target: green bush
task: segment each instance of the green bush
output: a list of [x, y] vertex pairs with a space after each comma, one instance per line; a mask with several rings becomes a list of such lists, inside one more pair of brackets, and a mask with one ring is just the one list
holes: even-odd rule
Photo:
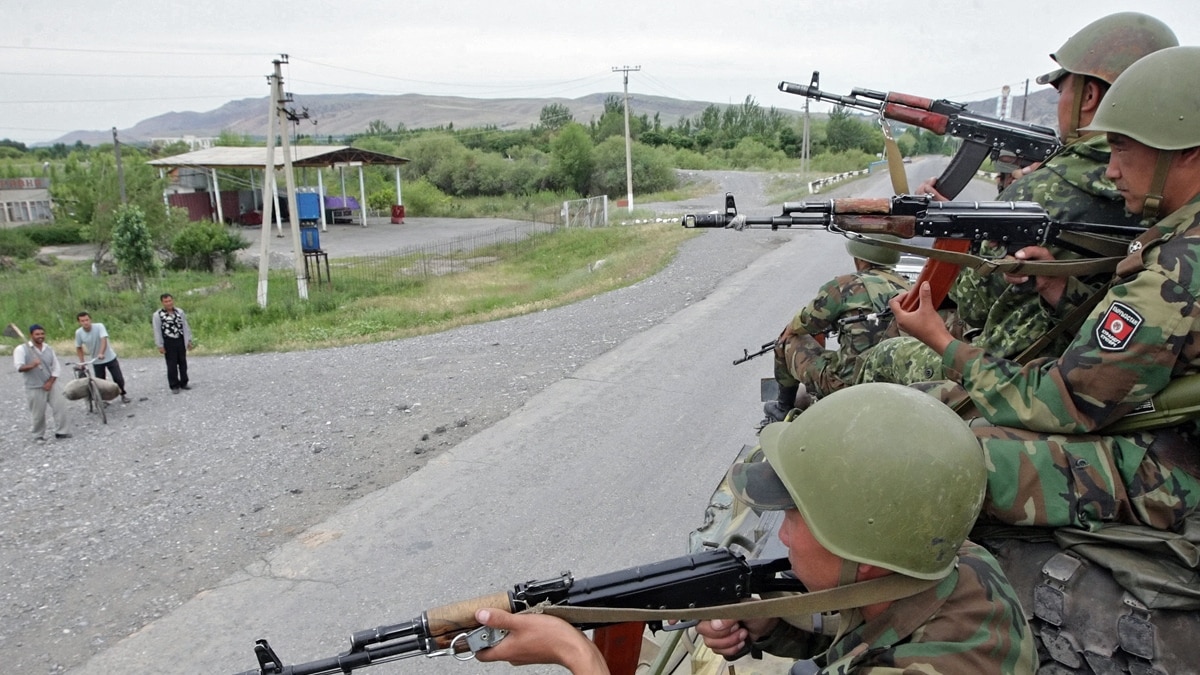
[[[635, 192], [643, 193], [659, 192], [673, 189], [678, 186], [678, 180], [671, 162], [669, 151], [634, 142], [632, 146], [631, 159]], [[613, 136], [598, 144], [593, 152], [594, 164], [591, 194], [625, 195], [626, 191], [626, 182], [625, 146], [623, 137]]]
[[33, 257], [39, 250], [40, 246], [24, 232], [17, 229], [0, 229], [0, 256], [29, 259]]
[[46, 224], [20, 226], [17, 230], [25, 235], [39, 246], [66, 245], [86, 243], [83, 229], [74, 223], [65, 221]]
[[729, 164], [735, 168], [741, 169], [781, 170], [785, 166], [795, 164], [782, 151], [771, 148], [757, 139], [747, 137], [740, 140], [734, 148], [723, 152]]
[[402, 188], [403, 199], [406, 209], [406, 215], [419, 216], [435, 216], [444, 212], [449, 206], [451, 199], [427, 180], [423, 178], [405, 184]]
[[813, 171], [835, 174], [864, 169], [872, 162], [877, 160], [877, 157], [862, 151], [854, 149], [837, 153], [822, 153], [813, 157], [811, 167]]
[[189, 269], [212, 270], [213, 256], [220, 255], [224, 257], [227, 268], [232, 266], [234, 254], [239, 250], [248, 247], [249, 243], [238, 234], [231, 233], [225, 226], [208, 221], [193, 223], [175, 236], [171, 244], [171, 251], [174, 256], [173, 267]]
[[391, 205], [395, 204], [395, 190], [390, 188], [386, 188], [369, 193], [367, 197], [367, 204], [369, 209], [376, 211], [381, 211], [390, 212]]
[[684, 148], [674, 149], [671, 153], [671, 163], [676, 167], [681, 169], [696, 170], [704, 170], [713, 168], [713, 164], [707, 156], [696, 151]]
[[150, 232], [146, 225], [144, 214], [138, 206], [123, 206], [118, 210], [112, 234], [112, 249], [119, 270], [141, 289], [143, 280], [159, 271], [160, 263], [154, 251]]

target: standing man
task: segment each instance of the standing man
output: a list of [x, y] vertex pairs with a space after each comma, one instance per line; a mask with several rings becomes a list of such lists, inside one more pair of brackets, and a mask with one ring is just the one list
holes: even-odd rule
[[45, 330], [41, 325], [35, 324], [30, 327], [30, 341], [20, 345], [13, 351], [13, 361], [17, 371], [23, 375], [27, 399], [33, 422], [32, 433], [36, 442], [42, 442], [46, 424], [46, 405], [50, 405], [53, 410], [55, 426], [55, 438], [60, 439], [72, 438], [67, 430], [66, 400], [57, 381], [62, 369], [53, 349], [45, 343]]
[[109, 336], [103, 323], [93, 323], [87, 311], [78, 312], [77, 319], [80, 326], [75, 334], [76, 353], [81, 364], [85, 359], [86, 354], [94, 357], [93, 367], [96, 377], [106, 380], [106, 374], [111, 372], [113, 381], [120, 388], [121, 402], [127, 405], [130, 401], [125, 390], [125, 382], [115, 350], [109, 343]]
[[167, 292], [159, 296], [163, 307], [152, 314], [152, 322], [156, 344], [160, 353], [164, 354], [167, 368], [167, 377], [172, 394], [177, 394], [182, 390], [190, 389], [187, 368], [186, 352], [192, 348], [192, 337], [190, 327], [184, 311], [174, 306], [173, 296]]

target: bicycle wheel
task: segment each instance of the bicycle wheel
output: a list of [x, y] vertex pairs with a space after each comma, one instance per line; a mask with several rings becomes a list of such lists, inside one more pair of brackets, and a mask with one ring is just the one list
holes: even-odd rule
[[107, 424], [107, 418], [105, 404], [98, 386], [95, 381], [89, 381], [89, 407], [93, 407], [99, 412], [103, 424]]

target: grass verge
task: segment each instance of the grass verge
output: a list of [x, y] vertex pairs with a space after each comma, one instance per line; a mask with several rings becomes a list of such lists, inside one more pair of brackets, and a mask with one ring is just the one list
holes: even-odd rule
[[[310, 285], [308, 301], [299, 300], [291, 271], [272, 272], [266, 309], [257, 304], [257, 271], [243, 268], [222, 276], [196, 272], [168, 272], [146, 283], [141, 293], [118, 276], [93, 277], [87, 263], [61, 263], [51, 269], [29, 265], [0, 273], [0, 323], [15, 322], [24, 330], [33, 322], [46, 326], [48, 339], [64, 360], [73, 359], [77, 311], [86, 310], [107, 328], [120, 357], [156, 355], [149, 315], [160, 306], [159, 294], [170, 291], [189, 316], [198, 354], [227, 354], [299, 350], [385, 340], [443, 331], [454, 327], [508, 317], [567, 304], [642, 280], [661, 270], [673, 258], [679, 245], [696, 232], [665, 223], [589, 229], [561, 229], [531, 236], [528, 240], [471, 251], [471, 259], [491, 261], [454, 274], [424, 277], [400, 273], [404, 261], [397, 260], [397, 273], [342, 290]], [[353, 265], [354, 258], [334, 259], [336, 264]], [[14, 339], [0, 338], [0, 344], [16, 345]]]

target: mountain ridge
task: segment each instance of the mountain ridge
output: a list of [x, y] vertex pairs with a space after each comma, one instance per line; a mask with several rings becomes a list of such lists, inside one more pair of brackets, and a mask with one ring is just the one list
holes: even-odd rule
[[[605, 100], [610, 96], [621, 96], [620, 92], [601, 92], [577, 98], [510, 98], [490, 99], [416, 94], [382, 95], [356, 93], [338, 94], [296, 95], [292, 107], [298, 111], [305, 109], [315, 123], [301, 121], [300, 132], [318, 138], [362, 133], [372, 121], [379, 120], [394, 128], [400, 125], [409, 129], [433, 128], [451, 125], [458, 129], [488, 127], [509, 130], [527, 128], [539, 124], [541, 111], [546, 105], [556, 104], [568, 107], [575, 121], [586, 123], [602, 116]], [[145, 119], [118, 133], [125, 142], [150, 142], [153, 138], [214, 137], [226, 130], [241, 135], [266, 138], [268, 101], [265, 97], [232, 100], [211, 111], [173, 111]], [[673, 125], [683, 118], [694, 118], [711, 104], [723, 108], [743, 103], [725, 104], [638, 94], [630, 96], [631, 114], [653, 117], [657, 114], [664, 125]], [[1052, 88], [1029, 95], [1027, 116], [1030, 123], [1054, 127], [1056, 94]], [[111, 131], [76, 130], [49, 142], [71, 144], [79, 141], [93, 146], [111, 141]], [[968, 103], [969, 110], [985, 114], [995, 114], [997, 97]], [[774, 108], [787, 115], [798, 117], [804, 112], [779, 106], [769, 106], [755, 99], [764, 108]], [[1011, 99], [1011, 110], [1024, 109], [1024, 97], [1016, 96]]]

